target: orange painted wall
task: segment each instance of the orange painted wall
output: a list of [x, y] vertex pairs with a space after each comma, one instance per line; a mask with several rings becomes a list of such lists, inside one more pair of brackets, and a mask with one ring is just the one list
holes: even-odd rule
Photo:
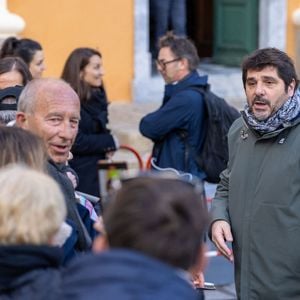
[[300, 8], [300, 0], [287, 0], [287, 48], [286, 50], [289, 55], [294, 59], [296, 58], [296, 26], [293, 24], [292, 17], [293, 12], [298, 8]]
[[112, 101], [118, 100], [125, 101], [131, 101], [131, 84], [133, 76], [133, 55], [134, 13], [133, 0], [48, 0], [8, 0], [8, 10], [21, 16], [26, 20], [26, 27], [20, 36], [35, 39], [42, 44], [45, 54], [47, 69], [44, 76], [59, 77], [68, 54], [75, 48], [84, 46], [96, 48], [102, 53], [103, 57], [105, 72], [105, 83], [107, 90], [109, 99]]

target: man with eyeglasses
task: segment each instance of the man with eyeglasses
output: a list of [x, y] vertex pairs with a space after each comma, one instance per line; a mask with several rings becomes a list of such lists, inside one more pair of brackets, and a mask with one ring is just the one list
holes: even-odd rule
[[204, 173], [198, 166], [193, 155], [188, 156], [185, 152], [185, 143], [183, 138], [181, 137], [180, 132], [185, 132], [187, 136], [186, 142], [197, 152], [202, 145], [204, 138], [205, 117], [204, 110], [204, 99], [197, 89], [207, 83], [207, 76], [199, 76], [196, 70], [199, 64], [199, 59], [196, 48], [192, 42], [186, 38], [169, 33], [160, 39], [159, 48], [159, 52], [157, 60], [157, 69], [164, 79], [166, 84], [164, 96], [162, 104], [159, 109], [143, 117], [140, 123], [140, 130], [142, 134], [154, 142], [153, 155], [152, 163], [161, 168], [173, 168], [179, 171], [190, 173], [201, 179], [205, 177]]

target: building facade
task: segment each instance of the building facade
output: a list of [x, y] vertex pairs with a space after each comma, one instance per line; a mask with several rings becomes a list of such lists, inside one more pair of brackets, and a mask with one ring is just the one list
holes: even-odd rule
[[[110, 101], [128, 101], [147, 102], [160, 100], [163, 84], [162, 79], [151, 71], [152, 59], [149, 50], [149, 0], [88, 0], [84, 1], [80, 0], [8, 0], [8, 6], [9, 10], [23, 17], [26, 23], [25, 29], [19, 36], [38, 40], [44, 48], [47, 68], [44, 76], [59, 77], [68, 54], [75, 48], [84, 46], [96, 48], [102, 53], [105, 71], [105, 82]], [[287, 51], [294, 59], [298, 60], [296, 48], [298, 31], [292, 20], [292, 15], [295, 10], [300, 7], [300, 0], [214, 0], [210, 1], [202, 0], [186, 0], [188, 8], [188, 33], [195, 41], [201, 57], [202, 50], [206, 49], [203, 53], [203, 59], [211, 58], [210, 62], [237, 66], [238, 62], [231, 61], [231, 57], [237, 57], [236, 51], [241, 56], [254, 48], [272, 46]], [[207, 50], [204, 45], [208, 45]]]

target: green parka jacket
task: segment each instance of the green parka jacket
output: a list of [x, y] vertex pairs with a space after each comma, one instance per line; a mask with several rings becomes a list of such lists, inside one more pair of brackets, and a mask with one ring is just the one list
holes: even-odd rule
[[229, 146], [229, 159], [228, 168], [222, 172], [220, 182], [212, 206], [213, 221], [223, 219], [230, 223], [234, 241], [233, 246], [237, 295], [241, 300], [256, 299], [267, 300], [300, 299], [300, 145], [300, 117], [286, 128], [270, 133], [261, 136], [246, 126], [242, 118], [235, 122], [230, 130], [228, 138]]

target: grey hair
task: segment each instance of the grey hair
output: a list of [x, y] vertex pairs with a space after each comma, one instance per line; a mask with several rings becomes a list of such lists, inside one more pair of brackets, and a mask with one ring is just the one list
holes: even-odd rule
[[66, 86], [73, 90], [71, 86], [68, 83], [61, 79], [51, 78], [41, 78], [39, 79], [35, 79], [31, 81], [25, 86], [20, 95], [17, 108], [17, 111], [29, 114], [33, 114], [34, 113], [36, 104], [39, 99], [39, 92], [45, 90], [47, 87], [50, 91], [51, 93], [52, 88], [59, 85]]

